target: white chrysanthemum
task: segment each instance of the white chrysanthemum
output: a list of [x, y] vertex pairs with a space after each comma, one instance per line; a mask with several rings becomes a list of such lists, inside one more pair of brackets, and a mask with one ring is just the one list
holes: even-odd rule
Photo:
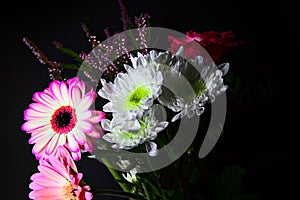
[[98, 94], [102, 97], [109, 100], [109, 102], [103, 106], [103, 111], [108, 112], [112, 112], [115, 123], [122, 124], [122, 130], [136, 130], [141, 129], [137, 120], [141, 118], [144, 115], [145, 111], [149, 110], [154, 101], [161, 93], [161, 87], [163, 80], [162, 73], [158, 71], [151, 67], [146, 67], [142, 65], [136, 65], [132, 67], [125, 65], [127, 73], [119, 73], [115, 79], [113, 84], [112, 82], [107, 83], [102, 78], [101, 82], [103, 86], [99, 91]]
[[173, 65], [172, 60], [173, 55], [168, 51], [160, 52], [155, 51], [157, 50], [152, 50], [147, 54], [143, 55], [139, 53], [137, 53], [137, 57], [135, 57], [131, 55], [130, 59], [133, 66], [133, 67], [142, 66], [148, 68], [152, 68], [159, 71], [163, 71], [166, 69], [168, 70], [171, 65]]
[[172, 122], [178, 119], [186, 116], [189, 118], [193, 117], [195, 114], [199, 116], [204, 112], [204, 105], [208, 102], [213, 102], [217, 96], [226, 90], [228, 86], [223, 84], [223, 76], [229, 71], [229, 64], [227, 63], [217, 66], [213, 63], [205, 65], [201, 56], [197, 56], [195, 59], [188, 61], [184, 60], [180, 55], [183, 51], [182, 47], [178, 54], [172, 57], [172, 62], [177, 64], [172, 65], [169, 71], [164, 71], [164, 85], [161, 96], [158, 99], [161, 104], [166, 106], [175, 112], [179, 112], [172, 118]]
[[[165, 129], [169, 123], [166, 121], [159, 121], [155, 118], [153, 110], [151, 110], [138, 121], [140, 124], [140, 129], [136, 131], [122, 131], [121, 126], [116, 124], [114, 117], [111, 121], [107, 119], [103, 120], [101, 124], [104, 130], [108, 131], [103, 137], [103, 139], [113, 144], [112, 147], [119, 149], [130, 149], [146, 142], [151, 144], [146, 147], [150, 147], [156, 148], [156, 146], [150, 141], [155, 139], [158, 133]], [[148, 150], [153, 156], [154, 154], [151, 149]]]

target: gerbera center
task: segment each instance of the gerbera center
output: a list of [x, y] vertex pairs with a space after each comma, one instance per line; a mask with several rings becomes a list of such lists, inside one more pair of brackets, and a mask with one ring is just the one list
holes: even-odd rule
[[75, 127], [76, 123], [76, 116], [74, 110], [71, 106], [62, 106], [56, 110], [55, 111], [52, 116], [50, 122], [51, 120], [51, 125], [53, 130], [57, 133], [64, 134], [64, 133], [68, 133]]
[[139, 87], [138, 87], [129, 95], [127, 103], [127, 107], [130, 109], [136, 109], [142, 103], [141, 100], [146, 98], [146, 97], [151, 95], [151, 91], [149, 87], [145, 86], [141, 86]]
[[71, 181], [68, 181], [64, 186], [64, 188], [63, 186], [67, 199], [68, 200], [78, 200], [79, 198], [78, 199], [76, 192], [77, 194], [77, 189], [75, 188], [74, 187]]

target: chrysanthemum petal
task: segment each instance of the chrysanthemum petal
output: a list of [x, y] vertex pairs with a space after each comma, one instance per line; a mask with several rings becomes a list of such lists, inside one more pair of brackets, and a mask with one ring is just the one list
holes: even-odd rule
[[103, 111], [108, 112], [113, 112], [112, 105], [113, 105], [112, 102], [110, 102], [106, 103], [103, 107]]

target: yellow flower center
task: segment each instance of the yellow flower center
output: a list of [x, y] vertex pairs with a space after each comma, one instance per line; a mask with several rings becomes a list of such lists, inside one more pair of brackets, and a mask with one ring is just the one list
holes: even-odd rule
[[67, 198], [66, 200], [79, 200], [79, 198], [77, 196], [76, 191], [77, 189], [73, 187], [73, 185], [71, 181], [69, 181], [64, 185], [63, 189], [64, 187], [65, 194]]

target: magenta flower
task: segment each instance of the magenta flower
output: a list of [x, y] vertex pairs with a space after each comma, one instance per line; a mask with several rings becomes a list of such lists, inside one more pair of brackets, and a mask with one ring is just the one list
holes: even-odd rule
[[58, 81], [56, 80], [50, 83], [49, 87], [42, 92], [38, 92], [34, 93], [33, 98], [34, 103], [29, 104], [29, 109], [24, 111], [24, 120], [26, 120], [21, 129], [27, 133], [31, 133], [30, 144], [34, 144], [32, 151], [38, 160], [43, 157], [55, 154], [58, 146], [62, 145], [69, 149], [75, 161], [81, 159], [81, 150], [92, 152], [92, 145], [91, 138], [100, 138], [103, 131], [99, 124], [100, 121], [105, 118], [105, 113], [101, 111], [91, 110], [90, 107], [95, 101], [97, 94], [82, 81], [77, 78], [78, 77], [67, 80], [69, 81]]
[[168, 39], [171, 42], [169, 50], [170, 52], [175, 53], [178, 51], [180, 46], [183, 46], [185, 50], [183, 55], [189, 58], [193, 59], [197, 56], [205, 56], [202, 48], [197, 44], [199, 44], [207, 51], [214, 61], [215, 63], [219, 63], [224, 56], [232, 49], [230, 48], [239, 44], [240, 42], [235, 41], [235, 35], [231, 32], [233, 31], [221, 32], [209, 31], [201, 33], [197, 33], [193, 31], [189, 31], [186, 33], [186, 37], [182, 38], [176, 38], [172, 36], [169, 36]]
[[29, 194], [29, 199], [42, 200], [70, 200], [74, 199], [81, 200], [89, 200], [93, 198], [93, 195], [90, 191], [90, 186], [86, 185], [82, 185], [82, 180], [83, 174], [78, 172], [74, 170], [66, 163], [61, 161], [57, 158], [53, 156], [49, 156], [47, 160], [40, 159], [38, 168], [39, 172], [32, 175], [30, 179], [33, 180], [28, 187], [33, 190]]

